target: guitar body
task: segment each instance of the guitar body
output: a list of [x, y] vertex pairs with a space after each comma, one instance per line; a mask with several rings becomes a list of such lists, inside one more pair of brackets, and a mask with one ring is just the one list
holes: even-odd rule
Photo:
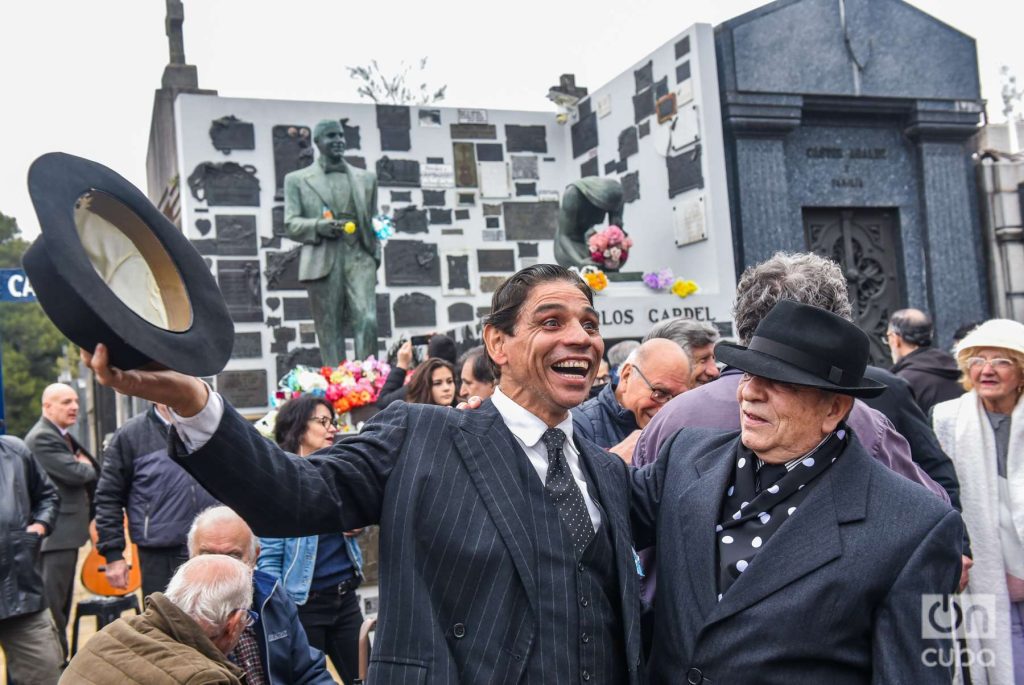
[[128, 532], [127, 519], [124, 519], [124, 532], [126, 543], [124, 558], [129, 567], [128, 583], [126, 588], [115, 588], [109, 583], [104, 572], [106, 564], [105, 558], [97, 551], [98, 534], [95, 520], [90, 522], [89, 529], [92, 548], [83, 563], [80, 578], [83, 586], [91, 593], [104, 596], [121, 596], [133, 593], [141, 587], [141, 570], [138, 561], [138, 553], [136, 545], [131, 542]]

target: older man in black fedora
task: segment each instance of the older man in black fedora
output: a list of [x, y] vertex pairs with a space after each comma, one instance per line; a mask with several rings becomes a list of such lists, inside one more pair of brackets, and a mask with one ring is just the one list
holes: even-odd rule
[[949, 641], [924, 637], [921, 600], [957, 591], [963, 525], [958, 513], [917, 484], [895, 474], [868, 456], [845, 422], [855, 397], [871, 397], [885, 387], [864, 378], [870, 341], [855, 325], [825, 310], [783, 300], [761, 321], [748, 347], [720, 343], [717, 358], [745, 372], [738, 391], [742, 431], [733, 434], [684, 428], [662, 451], [657, 462], [634, 473], [634, 529], [638, 548], [658, 542], [659, 585], [650, 672], [653, 683], [949, 683], [950, 671], [936, 664], [936, 654], [949, 655]]

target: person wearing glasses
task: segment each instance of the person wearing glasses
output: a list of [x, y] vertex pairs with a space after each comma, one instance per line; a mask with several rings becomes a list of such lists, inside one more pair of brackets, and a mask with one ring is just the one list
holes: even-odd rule
[[620, 368], [618, 384], [606, 384], [596, 397], [588, 400], [572, 410], [574, 431], [598, 445], [625, 458], [633, 452], [629, 442], [635, 441], [634, 433], [646, 426], [657, 412], [671, 399], [688, 389], [690, 374], [688, 357], [680, 346], [668, 339], [657, 338], [649, 340], [633, 351]]
[[967, 634], [968, 647], [976, 658], [969, 660], [971, 682], [1001, 685], [1024, 682], [1024, 503], [1024, 403], [1020, 402], [1024, 388], [1024, 324], [1011, 320], [995, 319], [984, 322], [957, 344], [956, 356], [966, 394], [933, 407], [933, 421], [936, 435], [955, 466], [959, 481], [963, 516], [970, 537], [973, 566], [966, 563], [961, 585], [965, 600], [994, 601], [994, 630], [983, 635]]
[[217, 683], [221, 685], [240, 685], [253, 682], [242, 670], [227, 658], [253, 620], [249, 607], [253, 599], [252, 571], [249, 565], [227, 555], [211, 554], [196, 557], [182, 564], [173, 575], [164, 593], [156, 592], [148, 598], [146, 610], [142, 614], [117, 619], [90, 638], [71, 660], [60, 682], [75, 685], [110, 683], [148, 685], [154, 683]]
[[[262, 538], [257, 568], [277, 579], [298, 607], [299, 618], [312, 646], [326, 653], [344, 682], [349, 683], [358, 678], [358, 637], [363, 618], [355, 590], [362, 581], [362, 556], [356, 538], [360, 531], [339, 532], [291, 538]], [[280, 409], [275, 420], [275, 442], [286, 451], [304, 457], [331, 446], [337, 433], [334, 410], [329, 400], [311, 395], [304, 395], [287, 401]]]

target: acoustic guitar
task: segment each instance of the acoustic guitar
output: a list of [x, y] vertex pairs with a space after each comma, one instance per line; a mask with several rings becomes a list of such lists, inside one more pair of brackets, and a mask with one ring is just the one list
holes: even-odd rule
[[138, 590], [141, 585], [141, 572], [138, 560], [138, 553], [136, 545], [129, 538], [127, 518], [124, 518], [124, 532], [126, 544], [124, 558], [128, 565], [129, 570], [127, 588], [115, 588], [108, 581], [105, 574], [106, 562], [104, 557], [97, 550], [98, 536], [95, 519], [90, 522], [89, 530], [92, 547], [83, 563], [80, 578], [83, 586], [91, 593], [104, 596], [122, 596], [130, 594]]

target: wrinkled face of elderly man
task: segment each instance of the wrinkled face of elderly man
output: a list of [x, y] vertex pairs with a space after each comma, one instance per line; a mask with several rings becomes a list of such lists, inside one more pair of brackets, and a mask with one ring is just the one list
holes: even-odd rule
[[744, 373], [737, 392], [741, 415], [741, 441], [765, 463], [784, 463], [800, 457], [814, 449], [848, 415], [853, 403], [852, 397], [809, 387], [779, 382]]

